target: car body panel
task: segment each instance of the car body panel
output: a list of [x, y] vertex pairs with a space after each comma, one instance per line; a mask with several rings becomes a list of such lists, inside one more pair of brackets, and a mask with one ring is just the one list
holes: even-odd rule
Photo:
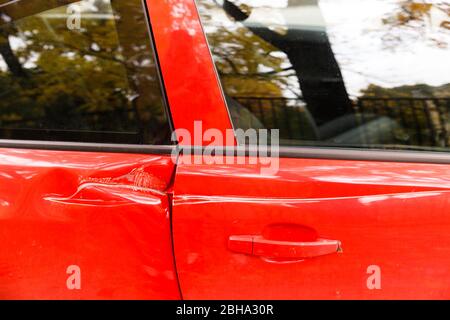
[[[280, 172], [273, 176], [261, 174], [257, 165], [216, 165], [196, 164], [182, 159], [179, 166], [174, 188], [173, 229], [177, 267], [184, 299], [378, 299], [449, 298], [450, 289], [445, 279], [450, 276], [450, 215], [450, 171], [447, 165], [417, 164], [388, 162], [312, 159], [286, 159], [280, 159]], [[260, 235], [267, 226], [279, 225], [302, 226], [316, 230], [320, 238], [341, 240], [342, 252], [303, 260], [273, 259], [232, 252], [227, 246], [228, 237], [235, 235]], [[371, 290], [368, 284], [373, 266], [381, 270], [381, 290]]]
[[[170, 0], [147, 0], [155, 44], [170, 108], [171, 114], [175, 129], [182, 129], [194, 134], [194, 125], [196, 121], [201, 121], [200, 135], [209, 129], [219, 130], [226, 137], [226, 129], [232, 129], [232, 125], [221, 90], [208, 44], [201, 25], [194, 0], [179, 0], [175, 2]], [[198, 141], [178, 141], [182, 145], [208, 145], [209, 141], [203, 141], [200, 136]], [[234, 139], [230, 139], [228, 145], [235, 145]]]
[[[0, 299], [176, 299], [180, 297], [173, 260], [169, 211], [169, 198], [166, 191], [170, 184], [174, 168], [170, 156], [88, 152], [49, 151], [16, 149], [2, 149], [0, 155], [0, 267]], [[73, 290], [67, 282], [72, 274], [71, 265], [79, 268], [81, 289]]]

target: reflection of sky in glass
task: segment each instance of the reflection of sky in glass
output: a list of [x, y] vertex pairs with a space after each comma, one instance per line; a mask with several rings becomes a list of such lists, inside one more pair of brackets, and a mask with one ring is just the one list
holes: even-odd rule
[[[432, 86], [438, 86], [450, 83], [449, 49], [440, 48], [431, 39], [438, 39], [444, 43], [450, 44], [450, 32], [438, 25], [447, 18], [444, 13], [436, 9], [431, 11], [431, 17], [424, 28], [391, 27], [383, 24], [383, 19], [394, 14], [399, 8], [400, 0], [319, 0], [320, 12], [312, 0], [301, 1], [243, 0], [239, 2], [252, 7], [252, 14], [244, 23], [244, 25], [263, 24], [275, 31], [285, 28], [297, 28], [307, 30], [324, 30], [324, 20], [331, 43], [342, 72], [347, 90], [352, 97], [357, 96], [371, 84], [386, 88], [391, 88], [409, 85], [425, 84]], [[215, 22], [208, 25], [206, 29], [211, 32], [216, 28], [212, 25], [219, 25], [230, 30], [242, 25], [229, 19], [221, 9], [217, 8], [209, 11]], [[293, 97], [292, 90], [299, 94], [298, 80], [289, 79], [289, 89], [284, 92], [285, 96]], [[399, 43], [389, 43], [382, 38], [387, 36], [401, 37]], [[430, 0], [426, 3], [440, 2]]]
[[288, 0], [275, 0], [277, 1], [271, 0], [243, 0], [245, 1], [241, 1], [241, 3], [244, 3], [252, 7], [260, 7], [262, 6], [274, 8], [285, 8], [288, 4]]
[[[320, 0], [320, 6], [327, 24], [327, 30], [335, 53], [342, 70], [348, 92], [352, 95], [356, 95], [370, 84], [391, 88], [406, 85], [425, 84], [433, 86], [439, 86], [450, 82], [449, 50], [440, 48], [426, 40], [428, 37], [435, 36], [450, 43], [450, 34], [435, 26], [428, 26], [426, 35], [422, 36], [417, 32], [411, 35], [407, 34], [408, 30], [396, 28], [394, 32], [407, 39], [391, 49], [386, 49], [386, 44], [382, 39], [383, 32], [388, 32], [388, 27], [382, 24], [382, 19], [394, 12], [399, 2], [398, 0]], [[438, 10], [432, 13], [431, 21], [437, 24], [443, 19]]]

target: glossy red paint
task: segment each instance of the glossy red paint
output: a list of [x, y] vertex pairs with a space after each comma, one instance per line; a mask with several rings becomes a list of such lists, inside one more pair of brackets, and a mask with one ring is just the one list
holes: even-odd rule
[[[195, 121], [202, 121], [201, 136], [208, 129], [220, 130], [225, 138], [227, 129], [233, 129], [221, 90], [208, 44], [201, 25], [194, 0], [147, 0], [156, 49], [170, 106], [173, 123], [176, 129], [184, 129], [193, 134]], [[201, 141], [197, 143], [180, 140], [181, 145], [208, 145], [208, 142]], [[231, 145], [235, 144], [234, 139]]]
[[[302, 159], [280, 159], [280, 172], [274, 176], [262, 175], [257, 165], [230, 165], [180, 164], [174, 188], [173, 229], [178, 272], [183, 296], [188, 299], [387, 299], [450, 298], [450, 287], [446, 281], [450, 276], [450, 169], [445, 165]], [[257, 235], [262, 233], [268, 225], [302, 225], [316, 231], [319, 238], [341, 240], [343, 252], [309, 259], [278, 259], [235, 253], [228, 249], [228, 238], [233, 235]], [[369, 290], [367, 286], [368, 268], [373, 265], [380, 266], [382, 290]]]
[[[261, 174], [259, 166], [231, 164], [223, 165], [179, 164], [174, 186], [170, 184], [175, 168], [169, 156], [0, 149], [0, 292], [0, 299], [180, 299], [172, 251], [168, 192], [173, 192], [173, 233], [179, 278], [183, 295], [188, 299], [271, 299], [313, 299], [450, 298], [450, 287], [446, 280], [450, 275], [450, 172], [449, 165], [442, 165], [303, 159], [280, 159], [280, 172], [274, 176]], [[218, 129], [223, 133], [232, 127], [208, 47], [193, 0], [147, 0], [157, 50], [175, 129], [186, 129], [193, 134], [195, 120], [202, 120], [203, 129]], [[254, 237], [275, 241], [316, 242], [323, 238], [341, 241], [343, 251], [312, 258], [286, 257], [258, 251], [263, 257], [255, 256]], [[369, 290], [366, 284], [368, 266], [382, 267], [382, 290]], [[81, 290], [68, 290], [66, 269], [71, 265], [81, 266]], [[245, 241], [238, 245], [239, 254], [229, 244], [230, 236], [252, 236], [252, 245]]]
[[[172, 253], [168, 197], [165, 191], [169, 186], [174, 167], [169, 156], [48, 151], [1, 149], [0, 156], [0, 248], [0, 299], [180, 299]], [[69, 275], [65, 272], [71, 264], [81, 267], [81, 290], [69, 290], [66, 284]]]

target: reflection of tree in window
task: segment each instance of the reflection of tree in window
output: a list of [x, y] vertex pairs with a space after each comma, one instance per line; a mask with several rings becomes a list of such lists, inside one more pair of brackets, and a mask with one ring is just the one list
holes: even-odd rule
[[[417, 38], [419, 36], [423, 37], [425, 41], [429, 41], [436, 46], [443, 48], [447, 48], [449, 44], [443, 34], [450, 29], [450, 3], [442, 2], [433, 2], [413, 0], [404, 0], [399, 2], [396, 10], [384, 18], [383, 22], [387, 29], [384, 33], [383, 38], [389, 46], [394, 46], [403, 44], [413, 37]], [[430, 32], [430, 29], [435, 29], [435, 32]]]
[[[44, 139], [109, 142], [144, 143], [161, 143], [167, 141], [169, 131], [154, 61], [150, 45], [147, 24], [141, 1], [93, 0], [78, 1], [46, 1], [19, 3], [0, 8], [1, 19], [0, 34], [0, 123], [2, 138], [30, 138], [31, 133]], [[74, 5], [81, 11], [81, 30], [71, 30], [66, 26]], [[76, 134], [64, 133], [67, 131], [80, 131]], [[29, 132], [23, 129], [42, 130]]]
[[[212, 44], [214, 54], [218, 55], [219, 71], [224, 76], [225, 88], [233, 96], [233, 87], [237, 86], [240, 94], [248, 94], [258, 95], [259, 93], [277, 97], [284, 96], [286, 90], [299, 96], [298, 90], [292, 87], [293, 80], [288, 77], [294, 76], [300, 86], [303, 99], [307, 102], [309, 110], [313, 113], [318, 121], [323, 123], [349, 111], [350, 103], [340, 72], [329, 43], [326, 32], [317, 32], [289, 26], [285, 33], [274, 31], [270, 25], [246, 23], [247, 18], [252, 16], [252, 9], [248, 6], [240, 6], [230, 1], [224, 1], [223, 9], [232, 20], [242, 22], [242, 24], [235, 23], [229, 31], [230, 24], [224, 22], [223, 27], [213, 21], [205, 23], [220, 28], [220, 32], [215, 31], [210, 33], [210, 40]], [[291, 8], [308, 5], [317, 7], [317, 1], [290, 0], [286, 8]], [[213, 4], [207, 1], [200, 1], [201, 5], [214, 9]], [[204, 19], [214, 19], [208, 16], [205, 9]], [[260, 72], [262, 66], [270, 71]], [[323, 94], [323, 87], [327, 87], [327, 93]]]
[[[223, 85], [235, 128], [280, 128], [281, 143], [291, 145], [311, 145], [389, 148], [450, 147], [449, 90], [443, 76], [435, 77], [429, 82], [411, 84], [411, 68], [401, 69], [401, 58], [414, 51], [414, 47], [419, 41], [422, 49], [424, 43], [445, 50], [448, 37], [449, 5], [439, 2], [430, 5], [427, 1], [393, 0], [384, 2], [369, 0], [363, 3], [358, 0], [288, 0], [275, 2], [263, 0], [198, 0], [201, 15]], [[433, 61], [436, 51], [430, 52], [425, 59]], [[429, 32], [429, 25], [434, 25], [437, 32]], [[423, 73], [417, 72], [414, 77], [420, 80]], [[397, 63], [389, 70], [389, 63]], [[430, 83], [440, 83], [436, 87]]]

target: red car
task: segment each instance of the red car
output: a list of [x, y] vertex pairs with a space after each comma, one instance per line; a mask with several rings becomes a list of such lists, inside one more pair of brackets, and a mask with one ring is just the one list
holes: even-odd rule
[[0, 299], [446, 299], [450, 298], [450, 79], [449, 49], [450, 41], [448, 3], [417, 1], [296, 0], [276, 1], [254, 0], [40, 0], [0, 1]]

